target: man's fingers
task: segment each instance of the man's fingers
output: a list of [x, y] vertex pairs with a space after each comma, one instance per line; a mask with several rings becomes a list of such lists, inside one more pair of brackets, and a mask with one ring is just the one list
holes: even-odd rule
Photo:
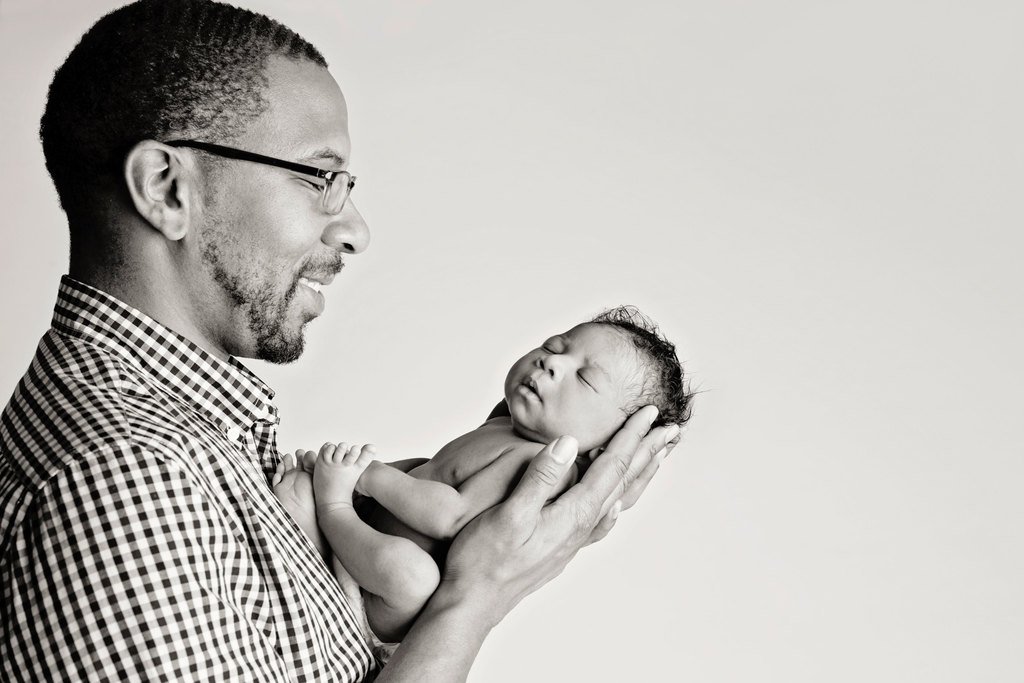
[[620, 497], [623, 503], [623, 509], [628, 509], [635, 503], [657, 471], [661, 463], [678, 441], [680, 428], [676, 425], [668, 425], [652, 430], [643, 440], [637, 454], [632, 463], [630, 471], [624, 482], [624, 487]]
[[616, 501], [611, 507], [591, 533], [586, 542], [587, 546], [604, 538], [611, 530], [614, 526], [623, 507], [621, 501]]
[[621, 500], [623, 510], [631, 507], [644, 491], [657, 472], [661, 464], [667, 456], [674, 444], [670, 443], [663, 449], [654, 455], [648, 462], [644, 468], [628, 486]]
[[550, 444], [534, 457], [513, 493], [509, 496], [508, 503], [513, 503], [519, 510], [538, 512], [552, 495], [574, 461], [578, 451], [578, 442], [572, 436], [563, 436]]
[[631, 481], [635, 474], [630, 472], [635, 456], [657, 415], [657, 409], [652, 406], [646, 406], [632, 415], [611, 440], [604, 452], [594, 460], [579, 484], [569, 490], [562, 498], [588, 498], [604, 513], [608, 512], [608, 506], [624, 492], [627, 479]]

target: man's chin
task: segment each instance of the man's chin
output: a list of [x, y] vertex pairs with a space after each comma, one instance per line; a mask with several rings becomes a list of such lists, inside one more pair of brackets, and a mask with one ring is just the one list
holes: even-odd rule
[[256, 358], [263, 361], [275, 364], [288, 364], [298, 360], [304, 349], [304, 344], [300, 341], [300, 343], [283, 346], [278, 345], [262, 347], [257, 349]]
[[269, 338], [258, 340], [255, 357], [260, 360], [276, 364], [287, 364], [298, 360], [304, 351], [305, 341], [305, 321], [295, 335], [286, 338], [279, 334]]
[[301, 356], [305, 345], [305, 327], [318, 315], [313, 311], [297, 305], [297, 297], [285, 297], [286, 304], [281, 306], [273, 314], [265, 307], [261, 315], [249, 318], [249, 331], [253, 346], [245, 356], [276, 364], [287, 364], [295, 361]]

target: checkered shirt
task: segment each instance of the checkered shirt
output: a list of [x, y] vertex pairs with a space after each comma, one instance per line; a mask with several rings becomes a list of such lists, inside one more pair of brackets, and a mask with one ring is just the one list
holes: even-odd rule
[[360, 681], [375, 667], [354, 613], [316, 551], [275, 498], [267, 481], [280, 459], [274, 443], [278, 418], [271, 390], [233, 358], [225, 363], [135, 309], [100, 291], [66, 277], [61, 282], [52, 325], [0, 419], [0, 680], [137, 680]]

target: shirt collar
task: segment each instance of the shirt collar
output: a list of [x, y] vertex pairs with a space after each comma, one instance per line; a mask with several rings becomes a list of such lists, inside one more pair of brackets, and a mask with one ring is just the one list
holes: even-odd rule
[[167, 327], [109, 294], [64, 275], [61, 280], [52, 323], [53, 329], [101, 346], [140, 368], [169, 394], [193, 406], [223, 427], [240, 426], [247, 430], [257, 421], [276, 423], [280, 420], [272, 402], [274, 391], [232, 356], [223, 361]]

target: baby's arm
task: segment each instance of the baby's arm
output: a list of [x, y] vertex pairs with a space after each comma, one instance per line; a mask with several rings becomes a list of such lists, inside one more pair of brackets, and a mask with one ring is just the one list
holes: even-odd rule
[[357, 491], [372, 497], [401, 521], [415, 530], [437, 539], [450, 539], [478, 514], [504, 500], [514, 487], [531, 458], [543, 448], [541, 444], [522, 443], [507, 447], [485, 467], [472, 475], [457, 489], [441, 482], [419, 479], [383, 464], [375, 462], [368, 467], [357, 483]]

